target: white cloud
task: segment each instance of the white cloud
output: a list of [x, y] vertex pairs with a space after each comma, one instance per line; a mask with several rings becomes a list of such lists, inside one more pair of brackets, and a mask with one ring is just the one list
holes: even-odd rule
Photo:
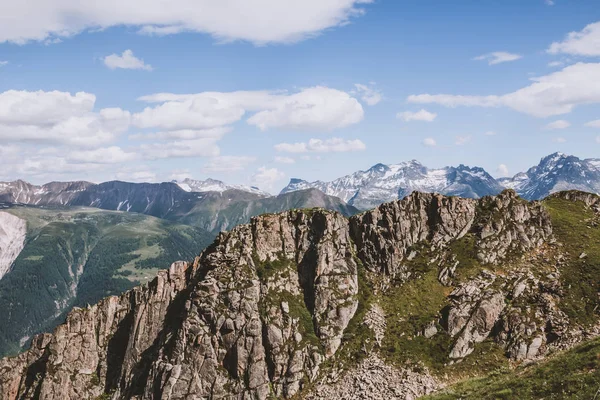
[[432, 138], [425, 138], [422, 143], [425, 146], [429, 147], [433, 147], [437, 145], [436, 141]]
[[120, 170], [114, 175], [114, 179], [124, 181], [130, 182], [147, 183], [152, 183], [158, 181], [156, 173], [147, 166], [143, 165], [138, 165], [140, 166], [136, 166], [125, 168]]
[[500, 164], [497, 169], [496, 171], [499, 177], [505, 177], [509, 175], [509, 171], [507, 166], [504, 164]]
[[325, 139], [327, 140], [315, 139], [310, 139], [307, 143], [303, 142], [295, 143], [281, 143], [274, 146], [275, 150], [280, 152], [297, 153], [306, 153], [310, 152], [317, 153], [344, 152], [362, 151], [366, 149], [366, 145], [359, 139], [349, 140], [338, 138]]
[[116, 108], [107, 108], [94, 113], [95, 95], [83, 92], [79, 92], [74, 95], [67, 92], [54, 91], [50, 92], [39, 91], [34, 92], [9, 90], [0, 94], [0, 140], [7, 142], [15, 142], [22, 141], [60, 143], [83, 147], [95, 147], [109, 142], [128, 129], [130, 117], [129, 112]]
[[275, 162], [283, 164], [294, 164], [295, 162], [295, 160], [294, 159], [290, 157], [280, 156], [276, 156], [274, 160], [275, 160]]
[[210, 173], [219, 172], [232, 172], [241, 171], [245, 169], [249, 165], [256, 162], [256, 158], [248, 156], [220, 156], [212, 158], [209, 162], [204, 165], [203, 170]]
[[565, 143], [567, 140], [565, 138], [561, 137], [555, 137], [557, 138], [552, 138], [553, 142], [558, 143]]
[[298, 93], [287, 96], [279, 96], [270, 109], [260, 111], [248, 119], [248, 123], [256, 126], [263, 130], [274, 128], [295, 130], [328, 131], [348, 126], [362, 121], [364, 114], [363, 108], [358, 101], [347, 93], [337, 90], [324, 87], [314, 87], [305, 89]]
[[600, 136], [597, 136], [596, 138], [596, 142], [599, 143], [600, 143]]
[[85, 163], [108, 164], [117, 164], [135, 160], [139, 158], [138, 154], [134, 152], [127, 152], [117, 146], [109, 146], [111, 147], [100, 148], [92, 150], [80, 150], [69, 153], [66, 160], [73, 163]]
[[0, 61], [0, 67], [5, 66], [10, 62], [7, 61]]
[[169, 178], [171, 180], [182, 181], [186, 179], [193, 179], [193, 175], [191, 173], [189, 169], [178, 169], [171, 171]]
[[0, 43], [7, 41], [21, 44], [31, 41], [45, 41], [72, 36], [89, 29], [102, 29], [118, 26], [138, 27], [141, 33], [159, 35], [187, 32], [197, 32], [209, 34], [221, 42], [243, 40], [258, 44], [264, 44], [277, 42], [290, 43], [313, 37], [326, 29], [346, 24], [353, 18], [365, 12], [362, 6], [373, 0], [309, 0], [297, 1], [263, 0], [258, 1], [238, 0], [219, 1], [209, 0], [173, 0], [167, 3], [161, 0], [140, 0], [91, 2], [75, 0], [48, 1], [44, 0], [31, 0], [26, 2], [0, 2], [0, 13], [3, 17], [3, 22], [0, 26]]
[[143, 144], [139, 146], [139, 151], [145, 159], [154, 160], [168, 158], [206, 157], [215, 157], [219, 155], [220, 151], [215, 139], [197, 139], [193, 140], [185, 140], [160, 143]]
[[186, 130], [207, 130], [225, 127], [241, 120], [245, 114], [255, 112], [246, 122], [263, 130], [275, 128], [291, 130], [329, 131], [360, 122], [364, 115], [363, 108], [357, 100], [344, 91], [318, 86], [304, 89], [296, 93], [257, 91], [223, 92], [206, 92], [195, 94], [180, 95], [167, 93], [162, 93], [141, 97], [141, 101], [160, 104], [152, 107], [148, 107], [133, 116], [134, 125], [141, 128], [153, 128], [167, 131]]
[[549, 6], [552, 6], [556, 3], [552, 0], [545, 0], [545, 4]]
[[110, 69], [140, 69], [148, 71], [152, 71], [153, 67], [142, 60], [134, 56], [133, 51], [129, 49], [124, 51], [121, 55], [116, 54], [112, 54], [108, 56], [104, 57], [103, 61], [106, 66]]
[[484, 134], [484, 135], [489, 136], [495, 136], [497, 133], [494, 131], [486, 131]]
[[522, 56], [518, 54], [511, 53], [499, 51], [500, 52], [493, 52], [489, 53], [479, 56], [475, 57], [474, 60], [487, 61], [489, 65], [494, 65], [502, 63], [507, 62], [515, 61], [522, 58]]
[[407, 100], [412, 103], [423, 104], [438, 104], [448, 107], [466, 106], [471, 107], [509, 107], [517, 111], [539, 117], [545, 117], [570, 113], [577, 105], [594, 104], [600, 103], [600, 63], [577, 63], [561, 70], [542, 77], [532, 79], [534, 83], [516, 91], [503, 95], [471, 96], [444, 94], [430, 94], [410, 95]]
[[207, 138], [220, 139], [226, 134], [232, 131], [232, 127], [218, 127], [216, 128], [195, 130], [191, 129], [186, 129], [170, 131], [160, 131], [160, 132], [144, 134], [140, 133], [129, 135], [129, 139], [134, 140], [146, 140], [150, 139], [155, 140], [172, 140], [170, 139], [189, 140]]
[[571, 125], [568, 121], [564, 120], [558, 120], [547, 124], [544, 128], [544, 129], [549, 130], [554, 130], [565, 129], [571, 126]]
[[375, 89], [373, 84], [369, 85], [361, 84], [355, 84], [356, 91], [360, 96], [361, 100], [369, 106], [373, 106], [377, 104], [382, 100], [382, 96], [381, 91]]
[[428, 110], [422, 109], [416, 112], [409, 112], [411, 111], [401, 112], [397, 113], [396, 117], [399, 119], [403, 119], [406, 122], [414, 121], [418, 121], [431, 122], [435, 120], [438, 114], [427, 111]]
[[272, 191], [276, 183], [281, 180], [285, 177], [285, 173], [275, 168], [268, 168], [262, 165], [252, 177], [252, 182], [257, 186], [263, 190]]
[[582, 31], [569, 33], [562, 42], [553, 42], [547, 51], [551, 54], [567, 54], [581, 56], [600, 56], [600, 22], [596, 22], [586, 26]]
[[471, 136], [457, 136], [455, 142], [456, 145], [463, 145], [471, 141]]
[[600, 128], [600, 119], [596, 120], [590, 121], [584, 124], [584, 126], [594, 128]]

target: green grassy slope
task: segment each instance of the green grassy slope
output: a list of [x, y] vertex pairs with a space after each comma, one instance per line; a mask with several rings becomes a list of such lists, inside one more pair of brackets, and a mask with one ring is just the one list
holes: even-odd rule
[[434, 395], [423, 398], [427, 400], [479, 400], [518, 399], [522, 400], [557, 399], [590, 400], [600, 398], [600, 339], [596, 339], [542, 362], [518, 368], [514, 370], [506, 369], [500, 369], [484, 377], [465, 381]]
[[139, 214], [116, 212], [85, 208], [53, 209], [43, 209], [28, 207], [17, 207], [6, 210], [27, 221], [28, 229], [26, 245], [14, 263], [12, 270], [0, 282], [0, 355], [16, 353], [32, 335], [51, 328], [61, 321], [62, 316], [74, 306], [82, 306], [95, 303], [106, 296], [120, 293], [153, 278], [157, 270], [167, 268], [171, 262], [178, 260], [190, 260], [212, 241], [213, 236], [198, 228], [186, 226]]

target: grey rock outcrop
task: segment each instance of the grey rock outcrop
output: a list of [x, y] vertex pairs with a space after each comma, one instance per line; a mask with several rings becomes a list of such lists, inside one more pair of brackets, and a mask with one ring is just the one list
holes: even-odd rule
[[404, 368], [397, 368], [387, 364], [375, 354], [372, 354], [353, 369], [336, 381], [328, 381], [318, 384], [304, 399], [309, 400], [324, 400], [328, 399], [351, 400], [379, 400], [384, 399], [413, 400], [431, 393], [441, 388], [441, 384], [427, 372], [417, 372]]
[[[448, 362], [464, 360], [482, 341], [495, 341], [512, 360], [530, 360], [544, 355], [551, 347], [560, 348], [579, 340], [560, 308], [560, 246], [555, 243], [550, 217], [540, 203], [522, 201], [510, 190], [497, 196], [474, 200], [419, 193], [350, 218], [321, 209], [296, 210], [253, 218], [251, 222], [224, 233], [192, 263], [177, 262], [150, 283], [118, 297], [110, 297], [87, 309], [75, 309], [54, 333], [35, 337], [31, 349], [16, 357], [0, 360], [0, 397], [8, 399], [77, 399], [81, 398], [140, 399], [266, 399], [270, 398], [343, 399], [415, 399], [440, 388], [444, 383], [419, 362], [408, 365], [388, 364], [382, 354], [390, 317], [407, 322], [411, 316], [384, 314], [382, 302], [388, 288], [422, 278], [423, 270], [444, 294], [411, 334], [420, 344], [450, 342], [443, 350]], [[363, 357], [359, 363], [344, 357], [345, 334], [358, 325], [370, 328], [369, 345], [359, 349]], [[474, 270], [461, 276], [464, 259], [452, 254], [453, 245], [464, 239], [473, 247]], [[369, 307], [357, 312], [366, 286], [369, 290]], [[419, 261], [422, 271], [410, 269]], [[543, 264], [544, 272], [535, 269]]]
[[408, 255], [408, 250], [413, 246], [424, 241], [430, 242], [433, 246], [440, 247], [453, 240], [461, 238], [470, 230], [475, 218], [476, 200], [442, 196], [442, 195], [415, 192], [403, 200], [385, 204], [371, 211], [366, 212], [351, 218], [351, 228], [352, 236], [358, 248], [358, 256], [367, 268], [394, 277], [407, 278], [410, 274], [403, 262]]

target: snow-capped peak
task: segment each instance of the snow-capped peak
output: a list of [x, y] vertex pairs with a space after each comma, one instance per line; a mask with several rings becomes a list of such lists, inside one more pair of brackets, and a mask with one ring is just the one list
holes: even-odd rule
[[172, 181], [175, 183], [183, 190], [189, 192], [219, 192], [221, 193], [227, 190], [239, 190], [263, 196], [270, 196], [269, 193], [262, 191], [258, 188], [253, 186], [235, 185], [227, 184], [219, 180], [209, 178], [205, 180], [196, 180], [187, 178], [182, 181]]
[[309, 182], [294, 178], [287, 187], [283, 189], [283, 193], [309, 188], [316, 188], [330, 195], [338, 197], [352, 205], [358, 208], [367, 209], [382, 203], [404, 197], [413, 191], [437, 192], [441, 193], [471, 197], [478, 197], [499, 192], [503, 189], [489, 174], [480, 168], [472, 168], [462, 165], [458, 168], [450, 167], [438, 169], [429, 169], [416, 160], [389, 165], [378, 163], [365, 171], [358, 171], [330, 182]]

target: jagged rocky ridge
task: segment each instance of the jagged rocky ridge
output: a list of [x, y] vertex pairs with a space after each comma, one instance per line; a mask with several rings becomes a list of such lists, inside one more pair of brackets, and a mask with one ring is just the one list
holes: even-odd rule
[[[570, 288], [562, 286], [561, 273], [569, 255], [556, 237], [550, 213], [541, 202], [526, 203], [510, 190], [499, 195], [476, 200], [419, 193], [348, 219], [337, 213], [321, 210], [292, 211], [253, 218], [251, 223], [224, 233], [192, 263], [177, 262], [150, 283], [118, 297], [110, 297], [87, 309], [75, 309], [54, 333], [37, 336], [28, 352], [0, 361], [0, 394], [2, 398], [74, 399], [79, 398], [144, 399], [305, 397], [310, 398], [416, 398], [441, 388], [454, 365], [469, 365], [471, 355], [484, 341], [503, 351], [505, 360], [532, 360], [557, 349], [567, 348], [597, 333], [594, 324], [583, 324], [560, 307]], [[419, 310], [425, 318], [389, 313], [395, 293], [409, 292], [414, 282], [423, 282], [434, 273], [433, 293], [419, 293], [423, 298], [436, 295], [444, 297], [430, 317], [426, 308]], [[388, 343], [401, 337], [416, 344], [444, 343], [444, 365], [425, 364], [417, 360], [400, 360]], [[554, 196], [561, 202], [584, 204], [593, 213], [598, 213], [598, 196], [571, 192]], [[396, 338], [390, 334], [409, 319], [411, 328]]]

